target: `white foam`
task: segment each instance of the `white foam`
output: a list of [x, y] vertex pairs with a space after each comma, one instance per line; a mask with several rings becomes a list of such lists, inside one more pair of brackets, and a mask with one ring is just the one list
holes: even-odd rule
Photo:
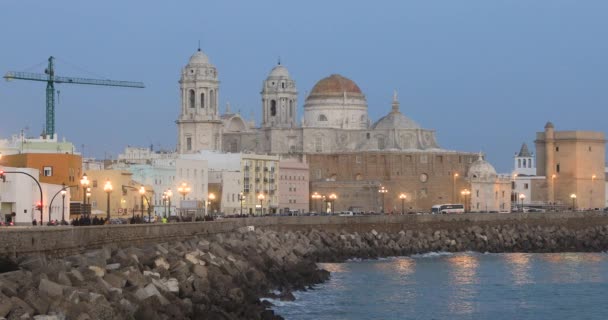
[[440, 251], [438, 252], [430, 252], [422, 254], [415, 254], [410, 257], [414, 258], [433, 258], [437, 257], [453, 255], [455, 253], [449, 252]]

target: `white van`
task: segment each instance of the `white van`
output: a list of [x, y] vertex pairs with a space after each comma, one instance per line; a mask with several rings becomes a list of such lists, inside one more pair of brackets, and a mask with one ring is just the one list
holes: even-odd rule
[[460, 204], [443, 204], [439, 205], [433, 205], [431, 213], [434, 214], [457, 214], [464, 213], [464, 205]]
[[343, 212], [342, 212], [338, 215], [341, 216], [354, 216], [354, 213], [351, 211], [345, 211]]

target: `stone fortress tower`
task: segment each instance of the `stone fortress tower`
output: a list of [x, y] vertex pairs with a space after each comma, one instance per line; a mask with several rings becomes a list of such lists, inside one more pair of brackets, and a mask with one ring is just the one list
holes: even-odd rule
[[188, 63], [182, 70], [180, 82], [181, 105], [180, 114], [176, 122], [178, 127], [178, 138], [177, 149], [179, 153], [194, 153], [201, 150], [222, 150], [222, 132], [223, 127], [218, 110], [219, 83], [217, 70], [210, 62], [208, 58], [199, 48], [191, 57]]

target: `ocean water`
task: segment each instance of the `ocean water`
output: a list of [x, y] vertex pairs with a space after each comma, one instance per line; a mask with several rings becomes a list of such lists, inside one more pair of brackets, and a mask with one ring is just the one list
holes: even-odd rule
[[377, 260], [351, 261], [344, 263], [319, 264], [331, 273], [331, 279], [327, 282], [316, 286], [314, 290], [294, 293], [296, 300], [292, 302], [269, 300], [275, 304], [274, 311], [289, 320], [310, 319], [342, 320], [373, 319], [492, 319], [608, 319], [608, 253], [557, 253], [537, 254], [519, 253], [487, 254], [467, 252], [463, 253], [433, 253], [408, 257], [399, 257]]

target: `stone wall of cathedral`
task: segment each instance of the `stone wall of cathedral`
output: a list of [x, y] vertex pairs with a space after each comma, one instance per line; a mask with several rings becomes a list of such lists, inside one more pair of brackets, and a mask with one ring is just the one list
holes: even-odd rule
[[[311, 193], [317, 192], [323, 195], [334, 193], [339, 197], [335, 204], [335, 209], [339, 211], [355, 207], [365, 211], [381, 212], [382, 206], [382, 195], [378, 191], [381, 185], [389, 191], [384, 196], [384, 207], [387, 212], [400, 212], [401, 206], [400, 194], [404, 193], [406, 197], [404, 204], [406, 210], [428, 212], [433, 205], [445, 203], [460, 202], [460, 191], [465, 188], [470, 188], [469, 183], [463, 179], [471, 164], [477, 157], [475, 153], [453, 152], [381, 152], [318, 154], [311, 154], [307, 156], [309, 162], [311, 186]], [[455, 173], [459, 173], [459, 177], [454, 178]]]

